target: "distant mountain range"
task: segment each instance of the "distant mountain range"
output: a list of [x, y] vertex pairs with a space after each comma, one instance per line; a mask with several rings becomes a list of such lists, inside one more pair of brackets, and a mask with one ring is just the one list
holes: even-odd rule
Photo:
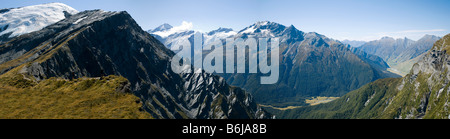
[[356, 48], [361, 46], [366, 43], [368, 43], [366, 41], [362, 41], [350, 40], [344, 40], [340, 42], [344, 43], [342, 44], [346, 44], [351, 46], [352, 47]]
[[[426, 35], [420, 39], [416, 41], [411, 40], [407, 38], [400, 39], [396, 39], [389, 37], [383, 37], [382, 39], [368, 42], [359, 47], [360, 50], [367, 52], [365, 53], [376, 55], [382, 58], [388, 63], [390, 67], [404, 75], [408, 73], [411, 68], [413, 64], [417, 62], [416, 60], [420, 59], [421, 55], [430, 49], [436, 41], [440, 39], [439, 37], [431, 35]], [[414, 59], [418, 57], [420, 58]]]
[[427, 51], [423, 57], [414, 65], [409, 74], [402, 78], [392, 78], [379, 80], [368, 84], [356, 90], [351, 92], [332, 102], [315, 106], [299, 108], [285, 111], [271, 111], [277, 114], [281, 118], [304, 118], [308, 119], [315, 118], [361, 119], [420, 119], [424, 118], [435, 119], [449, 119], [450, 117], [448, 100], [450, 96], [449, 93], [449, 81], [450, 55], [450, 34], [448, 34], [434, 44], [431, 50]]

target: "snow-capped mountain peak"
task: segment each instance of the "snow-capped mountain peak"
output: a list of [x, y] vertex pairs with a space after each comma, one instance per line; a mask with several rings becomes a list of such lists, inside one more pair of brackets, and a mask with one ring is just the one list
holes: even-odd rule
[[15, 8], [7, 9], [2, 9], [0, 13], [0, 34], [1, 38], [10, 38], [35, 31], [39, 30], [49, 25], [59, 21], [65, 18], [69, 14], [75, 14], [79, 12], [73, 8], [62, 3], [50, 3], [44, 4]]
[[252, 25], [243, 29], [244, 30], [239, 31], [239, 34], [244, 35], [250, 35], [252, 36], [257, 35], [254, 37], [272, 37], [280, 35], [287, 27], [278, 23], [274, 22], [266, 21], [259, 21]]
[[171, 36], [171, 35], [181, 33], [188, 32], [192, 31], [193, 25], [193, 23], [192, 22], [188, 22], [184, 21], [183, 20], [182, 25], [173, 27], [167, 23], [162, 25], [155, 29], [147, 32], [157, 35], [163, 38], [165, 38]]
[[150, 33], [165, 31], [167, 31], [173, 28], [174, 27], [169, 24], [165, 23], [152, 30], [147, 31]]

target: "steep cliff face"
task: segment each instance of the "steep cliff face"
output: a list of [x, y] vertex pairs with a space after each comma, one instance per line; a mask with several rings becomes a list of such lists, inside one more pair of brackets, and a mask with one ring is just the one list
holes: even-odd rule
[[450, 118], [449, 105], [450, 92], [449, 87], [450, 75], [449, 71], [450, 65], [450, 57], [448, 50], [450, 47], [450, 35], [446, 35], [440, 40], [436, 42], [431, 50], [417, 63], [413, 67], [410, 73], [406, 77], [402, 79], [400, 84], [397, 87], [399, 91], [399, 96], [403, 96], [403, 101], [394, 101], [394, 105], [390, 108], [398, 111], [395, 113], [388, 113], [398, 118]]
[[28, 76], [37, 81], [45, 80], [51, 77], [58, 77], [67, 79], [85, 77], [100, 77], [106, 75], [117, 75], [125, 77], [130, 81], [132, 92], [144, 102], [143, 108], [155, 118], [270, 118], [270, 115], [265, 112], [255, 103], [250, 95], [239, 88], [229, 87], [222, 78], [207, 73], [193, 74], [177, 74], [172, 71], [170, 61], [175, 54], [157, 40], [141, 29], [127, 12], [109, 12], [98, 10], [81, 12], [36, 32], [23, 35], [15, 38], [0, 47], [0, 73], [5, 74], [21, 74]]
[[449, 104], [450, 92], [449, 85], [450, 77], [449, 71], [450, 65], [450, 35], [446, 35], [434, 44], [433, 48], [425, 54], [421, 60], [415, 64], [409, 74], [402, 78], [395, 78], [379, 80], [364, 86], [356, 90], [351, 92], [337, 100], [330, 103], [324, 104], [318, 106], [306, 107], [279, 113], [280, 117], [287, 118], [384, 118], [391, 119], [395, 118], [418, 119], [422, 118], [445, 119], [450, 118]]

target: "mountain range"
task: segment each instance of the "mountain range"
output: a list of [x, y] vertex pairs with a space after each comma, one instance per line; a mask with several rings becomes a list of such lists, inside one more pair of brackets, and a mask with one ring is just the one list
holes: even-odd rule
[[[111, 78], [105, 77], [109, 75], [126, 79], [118, 84], [112, 86], [123, 86], [112, 90], [131, 93], [140, 99], [141, 105], [139, 109], [148, 113], [154, 118], [173, 118], [224, 119], [228, 118], [237, 119], [273, 118], [257, 105], [250, 94], [240, 88], [229, 86], [222, 77], [206, 73], [178, 74], [172, 71], [170, 60], [174, 53], [168, 49], [156, 39], [142, 29], [127, 12], [111, 12], [100, 10], [88, 10], [72, 15], [68, 15], [63, 19], [40, 30], [14, 37], [0, 46], [0, 80], [5, 81], [10, 81], [14, 83], [5, 86], [5, 88], [17, 88], [34, 89], [47, 81], [55, 78], [69, 83], [86, 78], [98, 79], [98, 81], [92, 80], [84, 83], [83, 88], [88, 88], [110, 82]], [[65, 87], [64, 82], [54, 88]], [[106, 97], [102, 102], [114, 99]], [[85, 103], [77, 101], [73, 103]], [[99, 100], [88, 100], [96, 102]], [[90, 107], [85, 107], [88, 111]]]
[[[420, 119], [424, 118], [443, 119], [450, 118], [448, 106], [450, 76], [448, 72], [450, 65], [450, 35], [439, 37], [427, 35], [417, 41], [387, 37], [369, 42], [338, 41], [315, 32], [302, 32], [292, 25], [288, 26], [268, 21], [259, 21], [238, 31], [228, 28], [221, 28], [208, 32], [200, 32], [164, 24], [154, 29], [144, 31], [126, 11], [114, 12], [99, 10], [78, 11], [62, 3], [51, 3], [24, 7], [0, 9], [0, 118], [13, 118], [52, 119], [65, 118], [88, 119], [104, 118], [161, 119], [264, 119], [279, 118], [294, 119], [298, 118], [309, 119], [335, 118], [340, 119]], [[194, 34], [201, 34], [203, 46], [219, 41], [225, 44], [225, 39], [270, 38], [279, 40], [279, 78], [275, 84], [262, 84], [260, 80], [262, 73], [251, 73], [248, 64], [244, 73], [210, 73], [189, 65], [173, 70], [172, 59], [179, 51], [174, 46], [189, 44], [194, 45]], [[332, 97], [337, 99], [328, 103], [309, 105], [308, 100]], [[236, 55], [235, 63], [240, 62], [250, 63], [251, 54]], [[210, 54], [213, 50], [201, 51], [203, 56]], [[405, 73], [403, 78], [391, 72]], [[200, 71], [195, 73], [175, 71]], [[283, 111], [276, 107], [286, 107]], [[266, 51], [258, 50], [260, 54]]]
[[436, 41], [440, 39], [439, 37], [431, 35], [426, 35], [420, 39], [416, 41], [411, 40], [406, 38], [395, 39], [391, 37], [384, 37], [379, 40], [370, 41], [360, 46], [359, 49], [369, 54], [376, 55], [382, 58], [387, 62], [392, 69], [403, 75], [407, 74], [413, 65], [415, 63], [419, 60], [424, 53], [431, 49], [433, 45]]

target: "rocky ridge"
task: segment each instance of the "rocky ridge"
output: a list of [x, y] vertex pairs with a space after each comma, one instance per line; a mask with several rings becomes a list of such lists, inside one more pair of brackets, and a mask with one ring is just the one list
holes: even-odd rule
[[144, 31], [140, 27], [127, 12], [110, 12], [99, 10], [92, 10], [78, 13], [60, 21], [41, 30], [19, 36], [0, 46], [0, 74], [20, 74], [37, 82], [53, 77], [68, 79], [86, 77], [101, 77], [107, 75], [115, 75], [122, 76], [129, 80], [131, 91], [143, 101], [143, 109], [150, 113], [154, 118], [179, 118], [218, 119], [226, 118], [237, 119], [260, 118], [271, 118], [270, 114], [263, 111], [253, 100], [252, 96], [241, 89], [227, 85], [223, 78], [206, 73], [192, 74], [175, 74], [170, 67], [171, 58], [175, 54], [156, 39]]

